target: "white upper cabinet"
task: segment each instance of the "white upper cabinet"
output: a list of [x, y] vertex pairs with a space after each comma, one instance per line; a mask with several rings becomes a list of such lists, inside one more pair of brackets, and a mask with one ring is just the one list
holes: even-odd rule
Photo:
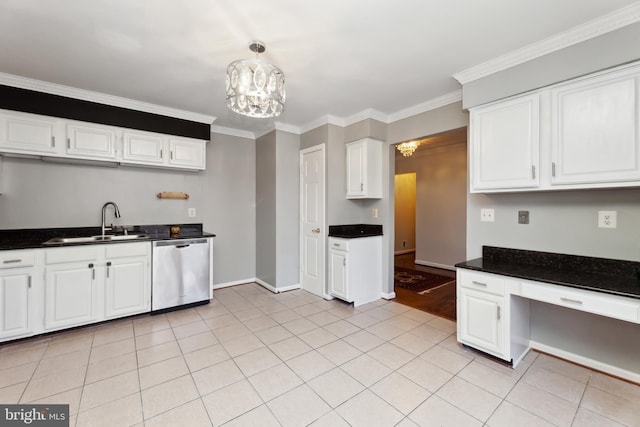
[[142, 164], [151, 164], [160, 165], [164, 163], [164, 139], [162, 135], [158, 134], [143, 132], [126, 130], [123, 134], [123, 143], [122, 160], [127, 163]]
[[346, 173], [347, 181], [347, 199], [353, 199], [369, 198], [376, 199], [382, 198], [382, 141], [367, 138], [346, 144], [346, 157], [347, 169]]
[[57, 119], [48, 117], [25, 113], [2, 111], [0, 118], [0, 150], [4, 152], [13, 153], [36, 154], [54, 154], [58, 151], [58, 147], [63, 143], [59, 130], [59, 125]]
[[532, 94], [493, 104], [472, 110], [470, 118], [472, 131], [470, 148], [472, 161], [470, 165], [471, 187], [472, 192], [485, 189], [509, 189], [537, 187], [539, 183], [539, 164], [540, 117], [539, 94]]
[[634, 64], [568, 81], [524, 95], [472, 109], [470, 125], [470, 192], [493, 192], [607, 188], [640, 186], [640, 113], [639, 108], [640, 64]]
[[551, 136], [552, 156], [552, 184], [599, 183], [640, 180], [640, 161], [638, 97], [638, 70], [626, 70], [625, 72], [608, 74], [560, 86], [551, 91], [552, 109], [552, 132]]
[[206, 150], [205, 141], [187, 138], [169, 137], [169, 156], [168, 165], [183, 168], [204, 170], [206, 166]]
[[116, 151], [117, 129], [111, 127], [94, 124], [77, 122], [67, 124], [66, 128], [67, 132], [67, 146], [66, 153], [71, 156], [75, 157], [116, 160]]
[[206, 170], [206, 145], [208, 141], [110, 126], [5, 110], [0, 110], [0, 154], [8, 154], [53, 157], [64, 159], [103, 161], [133, 165], [188, 170]]

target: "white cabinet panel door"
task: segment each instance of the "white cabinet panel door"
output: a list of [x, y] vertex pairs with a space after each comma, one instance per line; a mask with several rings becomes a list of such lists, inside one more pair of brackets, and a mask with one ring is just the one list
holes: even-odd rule
[[169, 141], [170, 156], [168, 165], [183, 168], [204, 170], [206, 165], [206, 142], [203, 140], [193, 140], [170, 138]]
[[16, 337], [22, 335], [27, 334], [31, 331], [30, 322], [30, 300], [31, 276], [30, 272], [11, 270], [0, 271], [0, 338]]
[[347, 259], [347, 252], [331, 250], [330, 253], [330, 294], [347, 301], [352, 301], [348, 292]]
[[552, 184], [593, 183], [640, 180], [640, 152], [638, 98], [638, 75], [633, 75], [616, 78], [606, 75], [570, 84], [560, 86], [552, 91]]
[[472, 346], [491, 354], [501, 357], [505, 356], [503, 341], [503, 336], [504, 332], [501, 320], [501, 304], [504, 298], [494, 296], [486, 293], [469, 290], [459, 286], [458, 291], [460, 294], [458, 300], [461, 306], [457, 313], [460, 315], [458, 322], [460, 326], [459, 331], [460, 335], [459, 340], [464, 343]]
[[539, 95], [533, 94], [475, 109], [471, 111], [470, 175], [472, 192], [490, 189], [532, 188], [539, 186], [539, 166], [540, 118]]
[[46, 268], [46, 288], [45, 329], [53, 329], [90, 323], [96, 320], [96, 309], [95, 304], [97, 293], [95, 283], [95, 271], [94, 264], [79, 263], [51, 265]]
[[114, 129], [97, 125], [85, 124], [67, 124], [67, 154], [84, 158], [109, 159], [115, 160], [116, 133]]
[[14, 152], [32, 154], [55, 154], [57, 151], [57, 144], [62, 144], [62, 141], [56, 140], [57, 127], [57, 123], [56, 119], [32, 114], [12, 112], [0, 112], [0, 148], [5, 149], [9, 152]]
[[149, 311], [150, 307], [150, 299], [149, 295], [150, 285], [149, 271], [147, 258], [125, 258], [112, 261], [107, 261], [106, 267], [105, 300], [105, 317], [109, 318], [122, 316]]
[[164, 160], [163, 156], [164, 140], [163, 136], [158, 134], [142, 133], [135, 133], [126, 131], [123, 135], [123, 145], [122, 158], [123, 162], [129, 162], [149, 164], [162, 164]]

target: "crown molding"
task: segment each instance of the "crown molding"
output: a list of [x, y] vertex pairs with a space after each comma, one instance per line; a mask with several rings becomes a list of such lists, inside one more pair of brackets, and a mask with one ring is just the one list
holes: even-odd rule
[[458, 88], [458, 90], [445, 94], [441, 96], [406, 109], [390, 114], [386, 123], [391, 123], [439, 108], [462, 100], [462, 90]]
[[469, 82], [526, 62], [556, 51], [605, 34], [640, 21], [640, 1], [605, 15], [543, 40], [505, 54], [455, 74], [451, 76], [463, 85]]
[[369, 108], [343, 119], [344, 126], [348, 126], [360, 122], [360, 121], [370, 119], [379, 121], [384, 123], [388, 123], [388, 115], [381, 112], [377, 110]]
[[4, 73], [0, 73], [0, 84], [19, 88], [88, 101], [150, 113], [202, 123], [211, 124], [216, 120], [216, 117], [188, 111], [177, 109], [116, 96], [106, 94], [33, 79]]
[[223, 134], [236, 137], [252, 139], [256, 139], [256, 135], [254, 132], [242, 130], [234, 128], [227, 127], [215, 125], [211, 125], [211, 133]]
[[275, 130], [280, 131], [288, 132], [289, 133], [298, 134], [298, 135], [302, 133], [300, 127], [292, 125], [282, 122], [277, 121], [273, 124], [275, 125]]

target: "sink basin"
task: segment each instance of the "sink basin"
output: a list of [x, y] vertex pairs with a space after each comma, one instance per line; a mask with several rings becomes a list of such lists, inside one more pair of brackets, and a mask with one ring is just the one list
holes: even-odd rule
[[79, 237], [59, 237], [53, 238], [43, 243], [45, 245], [59, 245], [70, 244], [91, 243], [95, 243], [117, 241], [123, 241], [147, 239], [150, 237], [146, 234], [129, 234], [123, 235], [109, 235], [101, 236], [103, 235]]

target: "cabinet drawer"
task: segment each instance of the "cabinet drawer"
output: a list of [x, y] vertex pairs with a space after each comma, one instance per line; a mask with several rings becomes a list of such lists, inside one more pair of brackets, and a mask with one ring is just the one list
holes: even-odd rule
[[72, 262], [83, 261], [95, 261], [97, 258], [97, 250], [95, 246], [89, 245], [83, 246], [69, 248], [59, 248], [47, 249], [45, 253], [45, 264], [52, 264]]
[[331, 238], [329, 240], [330, 249], [348, 251], [349, 247], [349, 240], [347, 239]]
[[458, 270], [458, 275], [457, 279], [461, 286], [467, 288], [490, 293], [497, 295], [504, 295], [504, 290], [505, 286], [503, 277], [490, 274], [476, 272], [472, 272], [465, 270]]
[[35, 251], [4, 251], [0, 253], [0, 269], [26, 267], [34, 266], [35, 262]]
[[558, 285], [554, 285], [534, 282], [522, 282], [522, 297], [566, 307], [635, 323], [640, 323], [639, 312], [640, 314], [640, 300], [636, 301], [632, 299], [606, 294], [570, 288]]
[[150, 250], [151, 242], [141, 242], [139, 243], [132, 243], [112, 244], [106, 245], [106, 255], [107, 259], [110, 259], [124, 257], [147, 256]]

